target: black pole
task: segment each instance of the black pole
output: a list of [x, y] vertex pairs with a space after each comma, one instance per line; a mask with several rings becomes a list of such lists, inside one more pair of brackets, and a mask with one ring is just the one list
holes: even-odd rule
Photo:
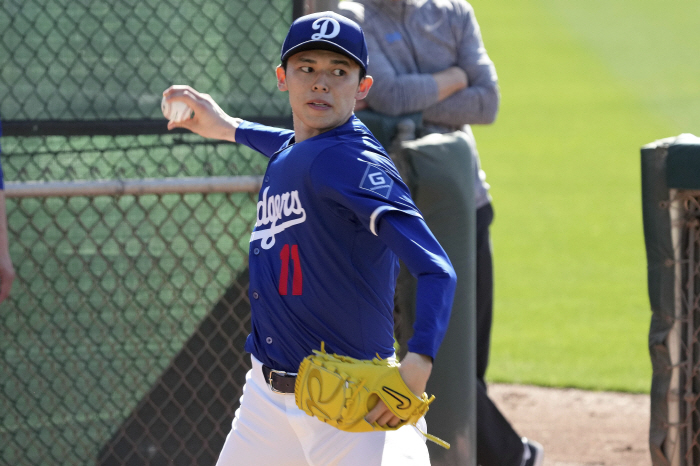
[[[108, 120], [24, 120], [4, 121], [2, 125], [3, 135], [17, 137], [42, 136], [88, 136], [105, 135], [110, 136], [133, 135], [155, 135], [173, 133], [188, 133], [189, 131], [181, 129], [168, 131], [166, 119], [130, 119]], [[265, 125], [288, 128], [292, 127], [291, 117], [258, 117], [252, 116], [242, 118], [244, 119], [257, 122]]]
[[305, 14], [305, 0], [293, 0], [293, 11], [292, 9], [293, 20], [295, 20]]

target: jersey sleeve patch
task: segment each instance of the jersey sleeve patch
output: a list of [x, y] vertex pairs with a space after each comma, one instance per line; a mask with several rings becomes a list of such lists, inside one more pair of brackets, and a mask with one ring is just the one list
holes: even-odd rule
[[380, 168], [369, 163], [360, 184], [360, 188], [374, 192], [386, 198], [388, 198], [394, 183], [392, 179]]

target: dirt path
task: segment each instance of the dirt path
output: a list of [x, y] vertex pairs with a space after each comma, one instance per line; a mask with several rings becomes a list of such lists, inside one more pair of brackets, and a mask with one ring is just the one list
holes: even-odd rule
[[604, 392], [592, 392], [570, 389], [556, 389], [528, 386], [493, 384], [489, 386], [489, 394], [519, 434], [539, 441], [545, 448], [545, 466], [650, 466], [651, 462], [648, 447], [649, 412], [649, 396]]

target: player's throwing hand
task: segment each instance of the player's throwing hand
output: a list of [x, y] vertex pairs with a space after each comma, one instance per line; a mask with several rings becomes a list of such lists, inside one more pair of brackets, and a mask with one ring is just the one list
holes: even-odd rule
[[166, 102], [181, 102], [187, 104], [193, 111], [192, 117], [178, 122], [174, 121], [168, 121], [168, 129], [185, 128], [204, 137], [235, 142], [235, 130], [242, 120], [232, 117], [225, 113], [209, 94], [200, 93], [188, 85], [174, 85], [163, 91], [163, 96]]

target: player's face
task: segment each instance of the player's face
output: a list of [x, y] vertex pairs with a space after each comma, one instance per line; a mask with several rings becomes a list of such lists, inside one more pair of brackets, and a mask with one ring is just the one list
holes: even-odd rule
[[283, 91], [288, 91], [294, 119], [295, 140], [299, 142], [344, 124], [352, 115], [356, 100], [364, 98], [372, 84], [371, 76], [359, 81], [360, 66], [353, 60], [344, 55], [335, 52], [323, 50], [308, 50], [293, 55], [288, 59], [286, 72], [281, 66], [277, 68], [278, 88]]

